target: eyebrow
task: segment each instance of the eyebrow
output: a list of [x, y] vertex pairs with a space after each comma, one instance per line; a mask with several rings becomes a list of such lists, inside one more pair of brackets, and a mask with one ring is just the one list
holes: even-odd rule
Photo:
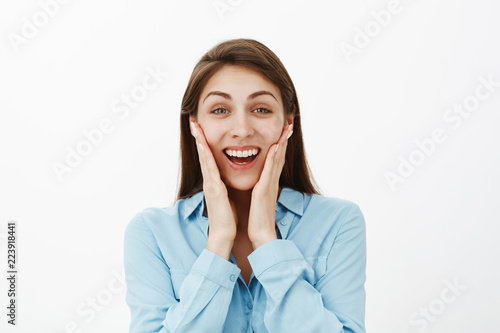
[[[247, 97], [247, 100], [253, 99], [261, 95], [269, 95], [271, 96], [277, 101], [276, 97], [270, 92], [269, 91], [261, 90], [262, 91], [258, 91], [251, 94]], [[207, 94], [208, 95], [204, 98], [203, 103], [209, 96], [214, 95], [218, 95], [226, 99], [232, 100], [232, 96], [228, 94], [221, 91], [212, 91]]]

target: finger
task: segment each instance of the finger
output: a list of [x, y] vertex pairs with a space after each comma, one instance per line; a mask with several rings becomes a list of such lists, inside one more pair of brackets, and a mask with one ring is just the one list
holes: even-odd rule
[[278, 160], [278, 161], [282, 161], [284, 165], [284, 161], [288, 143], [288, 139], [289, 139], [293, 132], [293, 124], [292, 124], [285, 126], [281, 136], [278, 143], [277, 156], [274, 158]]
[[263, 170], [260, 179], [263, 183], [270, 184], [271, 180], [271, 177], [275, 177], [281, 173], [279, 166], [280, 163], [275, 163], [280, 159], [284, 159], [286, 148], [287, 135], [291, 132], [289, 126], [285, 126], [282, 131], [278, 143], [271, 145], [266, 156], [266, 158]]
[[274, 152], [273, 159], [274, 162], [284, 159], [288, 142], [288, 139], [293, 131], [292, 128], [293, 125], [288, 125], [283, 127], [283, 129], [279, 139], [277, 143], [273, 147]]
[[209, 172], [206, 163], [207, 158], [206, 157], [206, 153], [207, 149], [202, 147], [201, 140], [199, 130], [197, 130], [195, 125], [194, 122], [190, 122], [191, 130], [192, 128], [192, 133], [195, 138], [196, 145], [198, 153], [200, 165], [201, 170], [204, 181], [205, 180], [209, 179]]
[[220, 174], [214, 158], [210, 148], [207, 142], [205, 137], [204, 132], [199, 123], [193, 123], [194, 128], [197, 134], [196, 141], [197, 139], [199, 149], [198, 151], [203, 162], [202, 169], [204, 179], [217, 182], [220, 181]]
[[279, 143], [287, 143], [288, 139], [289, 139], [293, 132], [293, 124], [288, 124], [290, 125], [284, 126], [282, 133], [282, 134], [278, 142]]
[[200, 165], [202, 173], [204, 180], [206, 177], [206, 172], [204, 148], [201, 145], [198, 139], [198, 135], [199, 135], [197, 130], [195, 127], [194, 122], [190, 121], [190, 125], [192, 134], [195, 139], [196, 148], [198, 153]]
[[291, 125], [284, 126], [281, 134], [279, 139], [278, 140], [277, 145], [279, 145], [275, 148], [276, 152], [278, 148], [279, 150], [279, 146], [284, 146], [284, 148], [286, 148], [286, 144], [288, 139], [289, 139], [293, 132], [293, 124], [289, 124]]
[[285, 125], [277, 144], [274, 149], [275, 151], [272, 161], [273, 161], [273, 165], [270, 172], [273, 172], [272, 176], [278, 178], [278, 182], [285, 162], [286, 151], [288, 143], [288, 140], [293, 132], [293, 124], [291, 124], [286, 126]]

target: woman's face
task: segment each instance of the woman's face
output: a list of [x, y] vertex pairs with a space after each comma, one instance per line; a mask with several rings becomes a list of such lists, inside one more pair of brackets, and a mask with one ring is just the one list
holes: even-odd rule
[[[232, 189], [241, 190], [251, 190], [259, 179], [264, 166], [265, 160], [270, 146], [277, 142], [285, 126], [292, 121], [292, 116], [285, 122], [283, 105], [279, 89], [272, 83], [259, 73], [246, 67], [231, 65], [226, 65], [210, 78], [203, 90], [199, 99], [197, 120], [204, 132], [207, 141], [217, 165], [223, 182]], [[228, 150], [245, 151], [257, 149], [258, 153], [255, 159], [245, 165], [232, 162], [226, 154], [227, 148]]]

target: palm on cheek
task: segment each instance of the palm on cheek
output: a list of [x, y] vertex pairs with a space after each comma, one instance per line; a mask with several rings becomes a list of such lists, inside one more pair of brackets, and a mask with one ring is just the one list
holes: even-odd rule
[[[293, 125], [289, 125], [283, 129], [277, 144], [271, 145], [268, 151], [262, 172], [259, 180], [255, 185], [252, 191], [250, 210], [248, 220], [248, 236], [253, 245], [254, 249], [271, 240], [276, 239], [275, 226], [275, 209], [279, 188], [279, 179], [284, 165], [288, 139], [292, 133]], [[199, 124], [192, 123], [193, 135], [196, 139], [203, 178], [203, 187], [209, 215], [210, 230], [217, 230], [220, 238], [231, 242], [234, 238], [236, 232], [237, 220], [236, 208], [233, 201], [228, 198], [227, 189], [222, 181], [214, 158], [207, 143], [203, 130]]]
[[277, 144], [271, 145], [268, 151], [265, 162], [264, 167], [259, 180], [253, 188], [248, 224], [248, 236], [253, 245], [254, 249], [271, 240], [276, 239], [275, 224], [275, 209], [279, 188], [279, 179], [284, 165], [288, 139], [293, 129], [293, 125], [289, 125], [284, 128], [279, 139]]
[[198, 123], [191, 123], [193, 134], [196, 140], [199, 158], [203, 179], [203, 187], [209, 219], [209, 235], [215, 236], [217, 240], [231, 243], [234, 239], [236, 233], [237, 221], [236, 207], [233, 202], [229, 199], [227, 189], [221, 179], [219, 171], [214, 158], [207, 141], [203, 130]]

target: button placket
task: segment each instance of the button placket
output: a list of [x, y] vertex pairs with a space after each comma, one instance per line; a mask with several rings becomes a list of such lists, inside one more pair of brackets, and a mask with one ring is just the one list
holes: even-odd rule
[[287, 211], [278, 223], [279, 225], [279, 230], [282, 237], [282, 239], [286, 239], [288, 234], [288, 231], [295, 215], [292, 212], [288, 211]]

